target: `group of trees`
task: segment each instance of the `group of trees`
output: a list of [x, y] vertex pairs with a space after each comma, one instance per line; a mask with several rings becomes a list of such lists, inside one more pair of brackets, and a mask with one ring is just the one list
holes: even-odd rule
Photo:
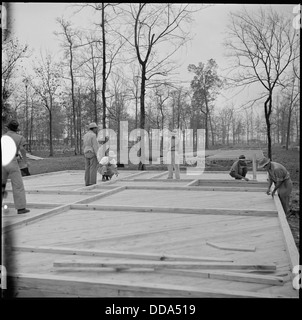
[[[124, 4], [87, 3], [79, 6], [79, 10], [97, 14], [98, 21], [91, 30], [79, 29], [63, 18], [56, 19], [59, 31], [55, 33], [62, 46], [62, 55], [58, 57], [48, 51], [32, 63], [31, 71], [21, 72], [16, 68], [33, 55], [27, 46], [23, 46], [11, 35], [3, 45], [2, 84], [2, 121], [6, 122], [9, 117], [18, 117], [23, 133], [28, 141], [30, 150], [38, 144], [47, 145], [51, 157], [54, 153], [53, 140], [63, 142], [77, 154], [81, 153], [82, 136], [88, 123], [94, 121], [104, 128], [108, 127], [118, 131], [120, 121], [128, 121], [129, 129], [173, 128], [188, 129], [205, 128], [206, 149], [213, 145], [257, 141], [265, 141], [268, 145], [268, 154], [271, 158], [271, 142], [281, 143], [289, 147], [290, 143], [300, 139], [299, 107], [300, 91], [298, 37], [287, 18], [273, 11], [260, 11], [253, 15], [246, 12], [230, 15], [229, 37], [225, 43], [231, 57], [235, 58], [234, 72], [227, 78], [218, 74], [218, 66], [214, 59], [189, 65], [188, 70], [193, 74], [189, 89], [173, 82], [171, 76], [176, 66], [172, 59], [174, 53], [190, 38], [185, 26], [192, 20], [193, 9], [188, 5], [134, 3]], [[265, 89], [241, 110], [236, 109], [232, 103], [226, 106], [218, 106], [216, 102], [221, 88], [248, 86], [259, 84]], [[263, 103], [263, 114], [253, 110]]]

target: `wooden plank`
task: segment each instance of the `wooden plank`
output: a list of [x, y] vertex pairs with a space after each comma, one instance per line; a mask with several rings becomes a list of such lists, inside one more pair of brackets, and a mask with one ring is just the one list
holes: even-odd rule
[[21, 252], [37, 252], [70, 255], [90, 256], [103, 257], [119, 258], [136, 259], [148, 260], [169, 261], [201, 261], [224, 262], [233, 262], [233, 259], [228, 258], [212, 257], [201, 257], [177, 255], [161, 255], [149, 253], [139, 253], [123, 251], [111, 251], [101, 250], [79, 249], [59, 247], [55, 247], [39, 246], [40, 247], [32, 246], [14, 246], [6, 248], [9, 250]]
[[276, 207], [278, 211], [278, 216], [285, 244], [286, 250], [288, 255], [291, 268], [292, 269], [296, 266], [300, 264], [299, 261], [299, 253], [296, 245], [291, 231], [287, 221], [286, 216], [284, 211], [280, 200], [279, 197], [276, 191], [276, 195], [274, 196], [274, 200]]
[[109, 190], [105, 192], [99, 193], [88, 198], [86, 198], [82, 200], [76, 202], [76, 204], [86, 204], [93, 201], [97, 200], [104, 197], [109, 196], [116, 193], [120, 192], [126, 189], [126, 187], [124, 186], [120, 186], [122, 187], [119, 187]]
[[254, 246], [247, 246], [237, 245], [225, 243], [217, 243], [206, 241], [206, 244], [213, 247], [224, 250], [242, 251], [248, 251], [252, 252], [256, 251], [256, 247]]
[[71, 195], [90, 195], [98, 193], [101, 193], [98, 191], [76, 191], [58, 190], [59, 186], [58, 185], [56, 190], [52, 190], [46, 189], [48, 190], [32, 190], [28, 189], [26, 190], [26, 194], [46, 194]]
[[172, 270], [162, 269], [157, 272], [168, 274], [172, 274], [182, 276], [187, 276], [201, 278], [219, 279], [223, 280], [232, 281], [252, 283], [266, 284], [280, 286], [284, 285], [287, 279], [283, 277], [279, 276], [265, 275], [261, 275], [241, 272], [212, 271], [214, 270], [203, 271], [183, 270], [178, 270], [174, 269]]
[[93, 204], [80, 204], [80, 202], [76, 202], [78, 203], [71, 204], [70, 208], [78, 210], [103, 210], [112, 211], [143, 212], [170, 213], [193, 214], [200, 214], [232, 215], [255, 216], [261, 216], [276, 217], [278, 212], [271, 210], [262, 210], [264, 211], [248, 209], [214, 208], [184, 208], [161, 207], [149, 206], [132, 206], [118, 205], [112, 206]]
[[77, 267], [110, 268], [120, 268], [124, 269], [131, 268], [145, 268], [160, 269], [164, 268], [179, 269], [218, 269], [253, 270], [267, 270], [276, 271], [276, 265], [272, 264], [263, 265], [251, 264], [219, 263], [185, 262], [147, 262], [141, 261], [143, 262], [119, 261], [112, 262], [92, 261], [85, 261], [77, 260], [67, 261], [63, 261], [54, 261], [53, 266], [56, 267]]
[[265, 192], [266, 188], [252, 188], [241, 186], [235, 187], [223, 186], [225, 187], [219, 186], [188, 186], [190, 185], [184, 186], [150, 186], [146, 185], [142, 186], [128, 185], [127, 184], [126, 189], [131, 190], [177, 190], [182, 191], [180, 190], [189, 191], [219, 191], [226, 192], [224, 191], [231, 192]]
[[67, 205], [63, 205], [59, 207], [55, 208], [51, 210], [34, 216], [26, 218], [26, 219], [19, 221], [16, 222], [3, 227], [2, 228], [2, 233], [5, 233], [17, 228], [19, 228], [25, 225], [27, 225], [50, 217], [68, 210], [70, 207], [70, 205], [68, 203]]
[[[32, 208], [45, 209], [58, 207], [62, 206], [62, 203], [39, 203], [27, 202], [26, 207], [28, 208]], [[14, 203], [12, 202], [8, 202], [4, 201], [4, 203], [8, 205], [8, 206], [13, 208], [14, 207]]]
[[143, 174], [147, 172], [148, 171], [141, 171], [139, 172], [125, 176], [126, 177], [119, 179], [122, 180], [127, 179], [131, 179], [132, 178]]
[[199, 180], [198, 179], [194, 179], [194, 180], [190, 182], [186, 185], [187, 187], [194, 186], [198, 186], [199, 184]]
[[31, 274], [20, 273], [18, 274], [9, 274], [9, 277], [13, 282], [18, 293], [25, 289], [29, 291], [33, 289], [38, 289], [42, 292], [48, 291], [57, 292], [58, 296], [62, 294], [76, 295], [80, 297], [88, 296], [93, 297], [123, 297], [127, 296], [138, 297], [197, 297], [228, 298], [232, 297], [245, 298], [288, 298], [278, 294], [274, 295], [265, 293], [235, 290], [230, 290], [207, 288], [206, 287], [198, 288], [190, 286], [149, 283], [143, 282], [132, 283], [128, 281], [105, 280], [73, 277], [53, 275]]
[[150, 179], [150, 180], [155, 179], [157, 180], [158, 178], [168, 174], [168, 171], [165, 171], [160, 173], [156, 175], [155, 175], [151, 178]]

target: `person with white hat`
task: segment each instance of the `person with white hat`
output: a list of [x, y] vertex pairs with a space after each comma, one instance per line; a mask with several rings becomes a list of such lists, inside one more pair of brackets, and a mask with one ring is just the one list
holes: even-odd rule
[[[269, 183], [268, 188], [266, 194], [274, 196], [278, 189], [278, 194], [286, 216], [290, 214], [290, 209], [289, 202], [290, 196], [292, 189], [292, 181], [289, 173], [286, 168], [282, 165], [276, 162], [272, 162], [269, 158], [264, 157], [259, 161], [258, 166], [260, 168], [264, 168], [268, 173], [269, 177], [268, 181]], [[276, 184], [271, 194], [270, 190], [273, 183]]]
[[98, 168], [97, 154], [99, 147], [99, 145], [97, 141], [97, 136], [98, 128], [97, 124], [94, 122], [88, 125], [88, 131], [83, 137], [83, 149], [85, 160], [85, 185], [87, 186], [91, 185], [96, 184], [97, 180], [97, 166]]
[[231, 168], [229, 173], [231, 177], [235, 178], [237, 180], [243, 180], [248, 181], [250, 180], [246, 177], [247, 171], [247, 166], [244, 155], [240, 155], [238, 160], [234, 162]]
[[171, 137], [169, 143], [167, 155], [168, 173], [168, 178], [166, 179], [173, 179], [173, 168], [175, 173], [175, 177], [178, 181], [180, 178], [180, 167], [179, 162], [180, 164], [179, 153], [179, 136], [178, 138], [179, 131], [178, 129], [174, 129], [171, 134]]
[[108, 156], [104, 156], [100, 161], [99, 164], [101, 165], [98, 167], [98, 171], [102, 176], [102, 181], [111, 180], [111, 179], [114, 174], [117, 176], [118, 176], [117, 165], [116, 156], [114, 152], [115, 151], [110, 150], [108, 154]]

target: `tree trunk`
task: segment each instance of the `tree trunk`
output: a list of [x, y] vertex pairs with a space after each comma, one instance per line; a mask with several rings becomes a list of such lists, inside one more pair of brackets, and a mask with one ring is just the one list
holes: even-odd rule
[[74, 84], [73, 65], [73, 57], [72, 46], [71, 44], [69, 48], [70, 50], [70, 61], [69, 68], [70, 66], [71, 85], [71, 97], [72, 103], [73, 121], [73, 126], [74, 144], [74, 148], [75, 146], [74, 152], [76, 156], [78, 154], [77, 135], [76, 115], [75, 99], [74, 92]]
[[49, 140], [50, 148], [50, 152], [49, 156], [52, 157], [53, 155], [53, 149], [52, 132], [52, 100], [50, 103], [50, 108], [48, 108], [49, 112]]
[[105, 97], [106, 91], [106, 47], [105, 28], [105, 7], [103, 2], [102, 4], [102, 20], [101, 24], [102, 32], [102, 42], [103, 40], [102, 47], [103, 51], [102, 52], [103, 68], [102, 73], [102, 102], [103, 112], [102, 119], [103, 129], [107, 128], [106, 127], [106, 95]]
[[209, 122], [211, 130], [212, 142], [212, 146], [216, 145], [215, 144], [214, 138], [215, 140], [214, 135], [213, 126], [211, 117], [209, 114]]
[[268, 97], [264, 104], [265, 118], [267, 127], [266, 129], [267, 135], [268, 153], [268, 158], [272, 160], [271, 140], [271, 127], [270, 118], [272, 107], [272, 99], [271, 92]]
[[[145, 95], [146, 75], [146, 64], [142, 64], [142, 73], [141, 86], [140, 105], [140, 129], [144, 130], [145, 128]], [[144, 157], [145, 153], [144, 138], [145, 137], [141, 136], [141, 148], [139, 153], [140, 157]], [[141, 158], [138, 166], [138, 170], [145, 170], [145, 164], [142, 163], [142, 159]]]

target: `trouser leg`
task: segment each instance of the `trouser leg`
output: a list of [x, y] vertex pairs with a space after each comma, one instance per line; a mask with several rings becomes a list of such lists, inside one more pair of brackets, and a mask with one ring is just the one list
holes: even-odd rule
[[11, 181], [12, 186], [13, 196], [15, 207], [17, 210], [26, 208], [26, 199], [24, 186], [22, 177], [17, 161], [13, 161], [10, 165], [11, 166], [9, 174]]
[[86, 186], [90, 185], [90, 159], [86, 158], [85, 159], [85, 184]]
[[176, 179], [180, 179], [180, 169], [179, 164], [175, 164], [174, 167], [175, 171], [175, 175]]
[[173, 152], [170, 153], [169, 151], [167, 158], [168, 164], [168, 179], [173, 179]]
[[3, 199], [5, 198], [7, 193], [6, 188], [6, 186], [8, 174], [7, 170], [2, 165], [2, 189], [1, 206], [2, 206]]
[[247, 167], [243, 167], [242, 170], [242, 174], [241, 174], [244, 178], [246, 176], [247, 172]]
[[236, 178], [235, 173], [233, 172], [228, 173], [230, 174], [230, 176], [236, 179], [240, 179], [241, 180], [240, 178]]
[[281, 185], [278, 190], [279, 197], [284, 210], [285, 214], [288, 214], [290, 210], [289, 199], [290, 201], [290, 195], [292, 191], [292, 183], [291, 179], [286, 179]]
[[90, 184], [96, 184], [97, 178], [97, 166], [98, 164], [97, 157], [94, 157], [89, 160], [91, 160], [90, 163], [90, 175], [89, 180], [90, 178]]

